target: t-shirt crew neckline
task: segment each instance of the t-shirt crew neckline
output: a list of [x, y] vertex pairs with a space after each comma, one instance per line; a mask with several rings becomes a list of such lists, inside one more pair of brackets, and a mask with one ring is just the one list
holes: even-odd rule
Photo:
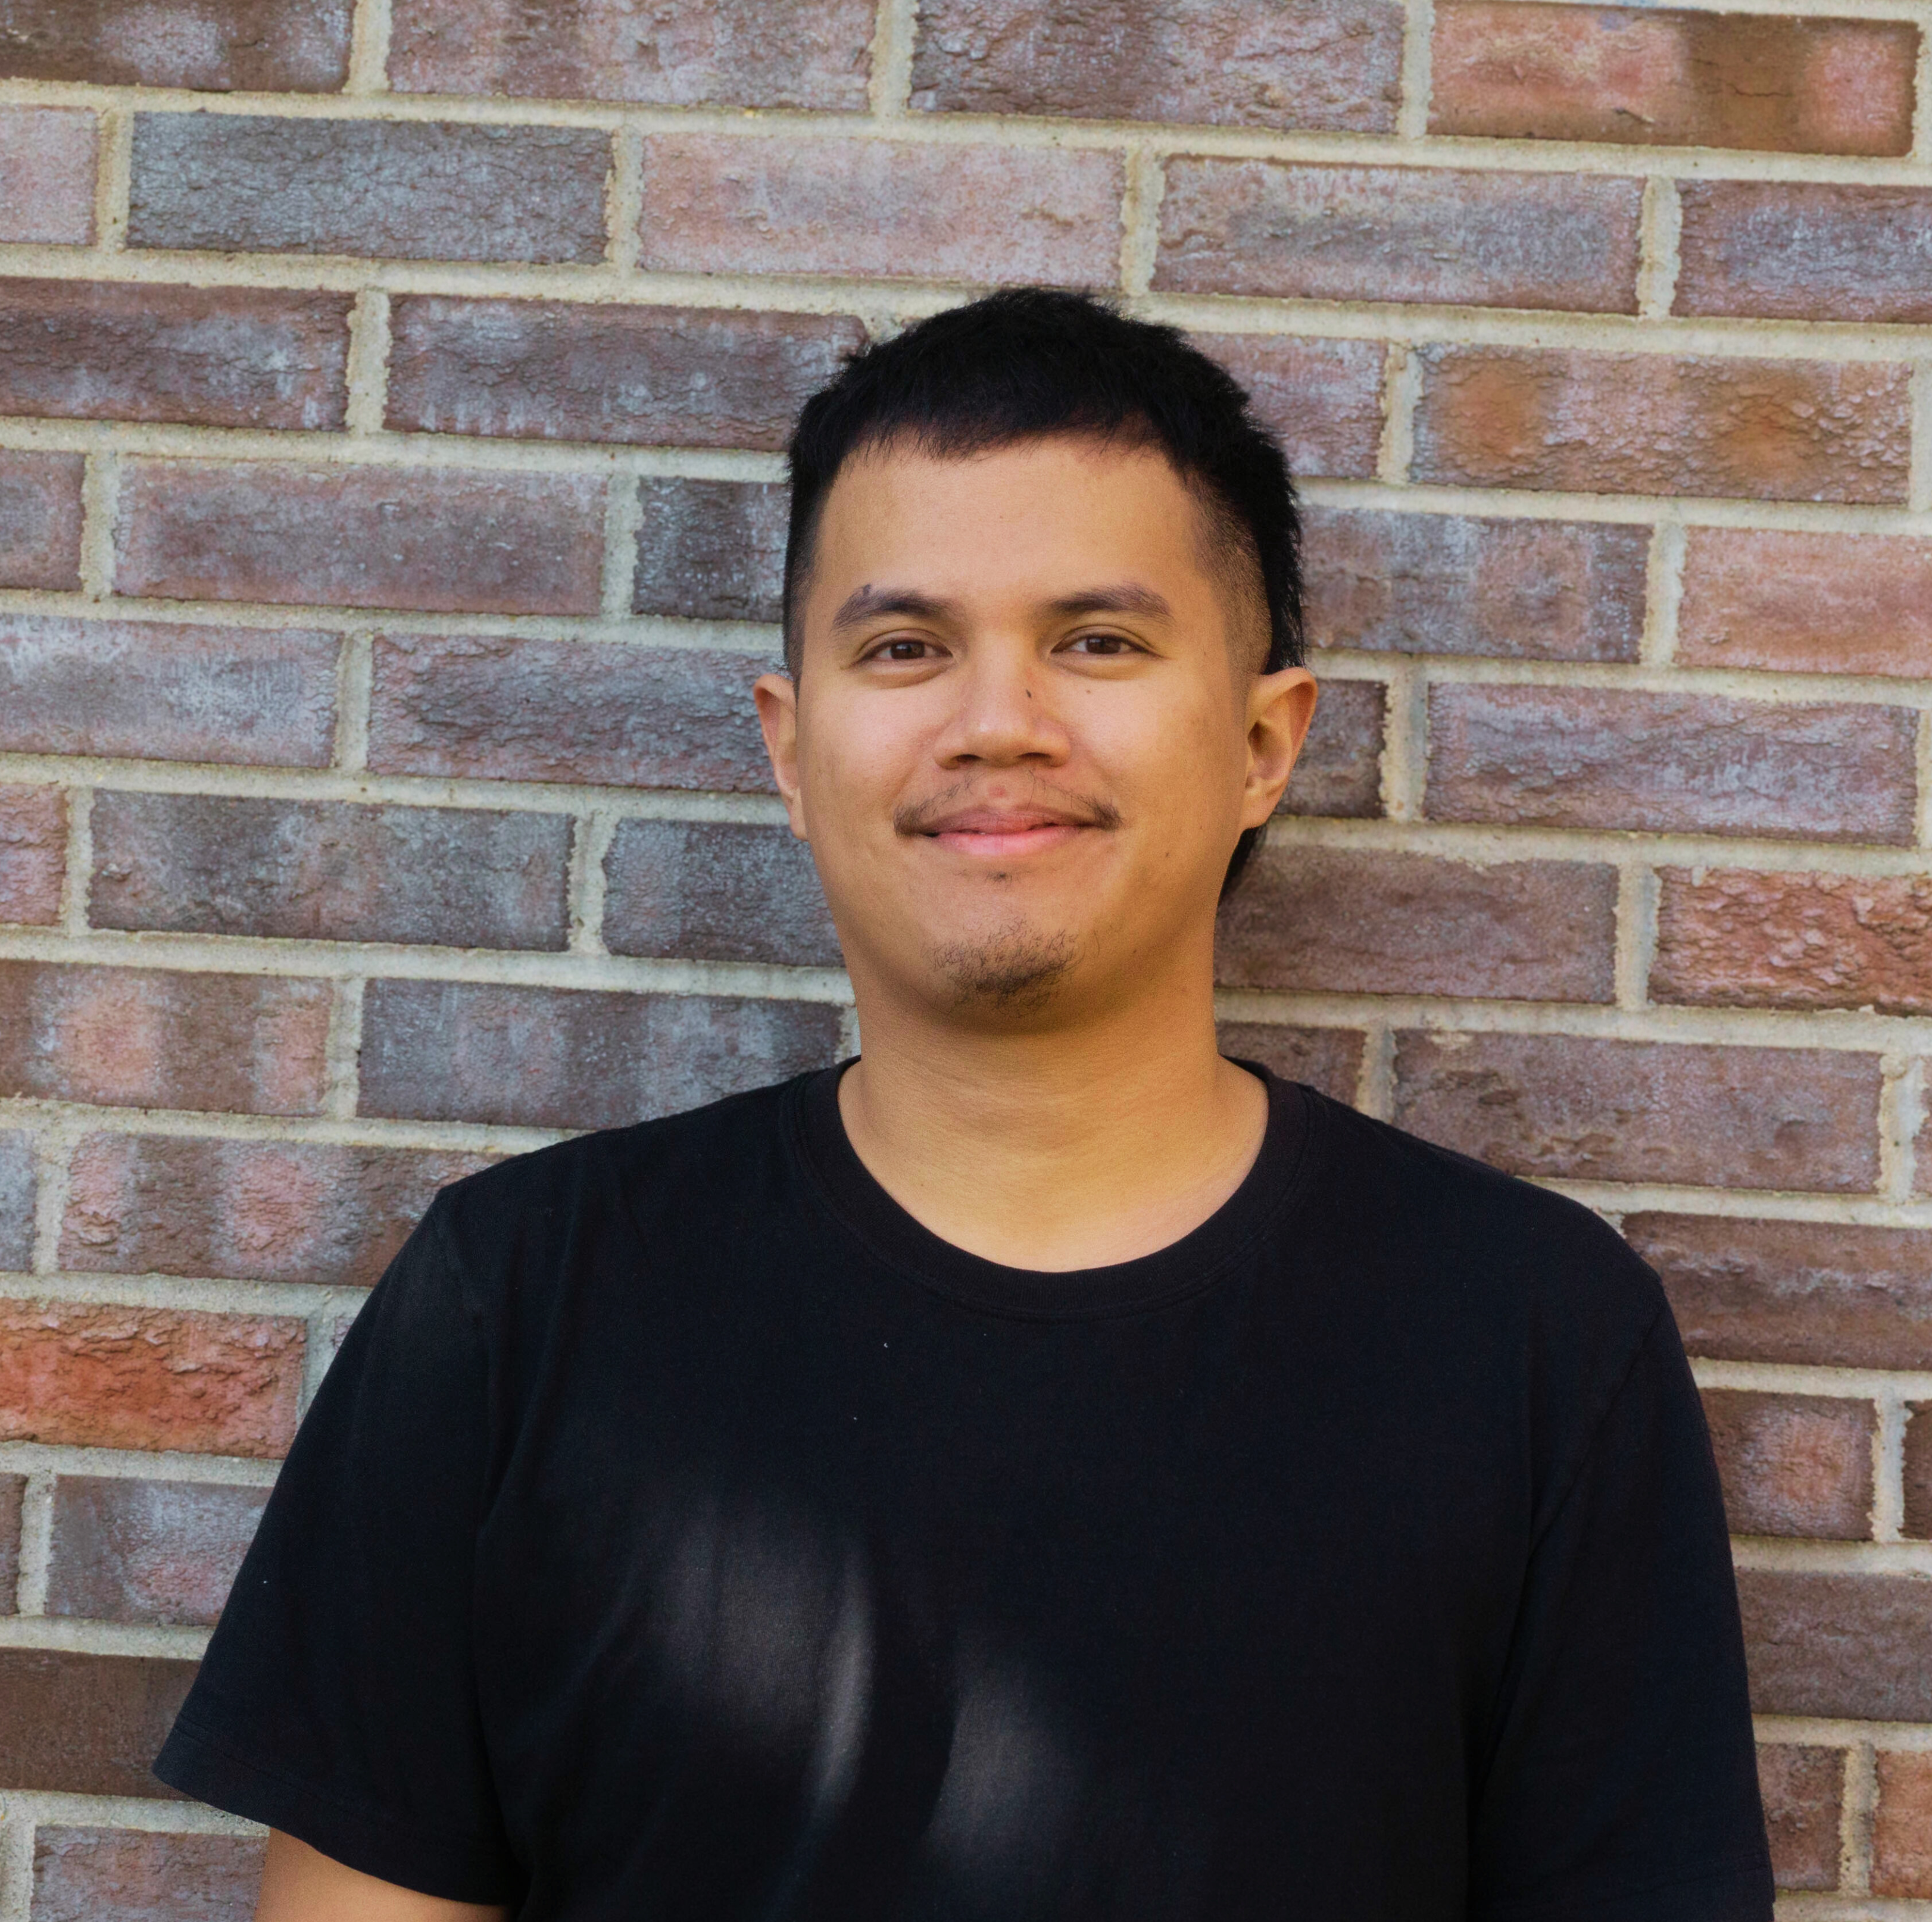
[[1235, 1191], [1214, 1213], [1176, 1241], [1142, 1257], [1090, 1269], [1045, 1271], [1012, 1267], [974, 1255], [935, 1235], [891, 1197], [860, 1160], [845, 1130], [838, 1101], [838, 1081], [854, 1057], [802, 1078], [788, 1090], [787, 1132], [809, 1184], [830, 1213], [879, 1261], [956, 1304], [1001, 1317], [1062, 1321], [1129, 1315], [1163, 1308], [1208, 1290], [1304, 1196], [1311, 1180], [1322, 1106], [1301, 1084], [1282, 1079], [1257, 1063], [1237, 1061], [1263, 1081], [1269, 1096], [1268, 1118], [1258, 1153]]

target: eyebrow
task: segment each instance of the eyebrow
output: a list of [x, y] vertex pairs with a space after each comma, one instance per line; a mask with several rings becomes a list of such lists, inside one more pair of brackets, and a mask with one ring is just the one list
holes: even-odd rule
[[[858, 626], [883, 615], [942, 619], [957, 614], [957, 603], [910, 589], [878, 589], [867, 583], [849, 595], [835, 614], [832, 625], [835, 631]], [[1165, 598], [1150, 589], [1131, 583], [1094, 588], [1058, 598], [1049, 604], [1049, 612], [1064, 619], [1104, 613], [1135, 613], [1150, 617], [1171, 618], [1172, 610]]]
[[1172, 610], [1164, 598], [1152, 590], [1130, 583], [1090, 589], [1058, 599], [1051, 604], [1052, 612], [1066, 618], [1100, 613], [1136, 613], [1151, 617], [1171, 618]]

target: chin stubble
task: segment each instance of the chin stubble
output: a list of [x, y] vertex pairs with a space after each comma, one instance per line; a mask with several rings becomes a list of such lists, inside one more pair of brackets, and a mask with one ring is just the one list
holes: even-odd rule
[[1034, 1012], [1048, 1004], [1076, 958], [1076, 943], [1069, 934], [1048, 936], [1024, 928], [1016, 927], [976, 941], [949, 943], [933, 951], [936, 966], [955, 994], [956, 1007], [1015, 1014]]

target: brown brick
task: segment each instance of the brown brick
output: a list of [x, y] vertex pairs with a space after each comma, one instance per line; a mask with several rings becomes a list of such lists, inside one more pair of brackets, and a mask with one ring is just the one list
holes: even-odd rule
[[620, 823], [605, 864], [608, 891], [604, 937], [611, 951], [624, 954], [839, 967], [844, 961], [807, 847], [784, 826], [633, 819]]
[[1932, 1538], [1932, 1403], [1908, 1404], [1903, 1460], [1904, 1520], [1902, 1533], [1909, 1537], [1922, 1540]]
[[290, 1114], [316, 1113], [323, 1097], [330, 990], [327, 982], [272, 977], [0, 961], [0, 1096], [160, 1108]]
[[1256, 159], [1180, 157], [1168, 162], [1153, 286], [1168, 291], [1355, 301], [1402, 301], [1634, 313], [1641, 183], [1612, 177], [1286, 163]]
[[0, 411], [8, 414], [291, 429], [335, 428], [344, 419], [350, 296], [344, 294], [0, 278]]
[[1358, 1094], [1366, 1037], [1354, 1030], [1292, 1027], [1274, 1024], [1223, 1021], [1216, 1025], [1218, 1046], [1223, 1056], [1258, 1062], [1285, 1078], [1304, 1082], [1336, 1100], [1352, 1105]]
[[11, 752], [314, 767], [327, 766], [333, 754], [338, 638], [313, 630], [246, 628], [0, 614], [0, 748]]
[[548, 0], [538, 11], [522, 0], [394, 0], [388, 76], [398, 91], [616, 100], [676, 106], [711, 105], [863, 111], [876, 15], [872, 0], [713, 0], [646, 8], [611, 0]]
[[591, 613], [599, 606], [604, 480], [593, 475], [134, 460], [123, 465], [117, 533], [118, 591], [176, 599], [274, 601], [460, 612]]
[[1122, 161], [1112, 153], [1055, 147], [908, 144], [875, 140], [680, 133], [648, 136], [644, 142], [641, 265], [647, 271], [813, 274], [996, 283], [1020, 282], [1106, 286], [1118, 280]]
[[1576, 1179], [1852, 1192], [1870, 1190], [1878, 1178], [1877, 1111], [1880, 1076], [1876, 1057], [1822, 1050], [1686, 1045], [1552, 1035], [1408, 1033], [1397, 1037], [1396, 1120], [1400, 1126], [1516, 1174]]
[[0, 1616], [16, 1613], [22, 1502], [26, 1478], [16, 1474], [0, 1474]]
[[562, 949], [568, 939], [567, 882], [572, 829], [567, 816], [194, 795], [101, 793], [94, 800], [90, 921], [95, 927], [316, 940], [435, 943], [460, 948]]
[[1782, 1743], [1764, 1743], [1757, 1748], [1758, 1771], [1776, 1885], [1783, 1890], [1829, 1891], [1838, 1887], [1846, 1756], [1844, 1750]]
[[1275, 433], [1296, 475], [1370, 479], [1376, 474], [1381, 434], [1384, 352], [1382, 343], [1373, 340], [1324, 340], [1289, 336], [1200, 333], [1190, 336], [1192, 343], [1227, 367], [1247, 391], [1258, 416]]
[[352, 0], [177, 0], [158, 6], [151, 0], [6, 0], [0, 9], [0, 76], [12, 78], [213, 91], [326, 91], [340, 89], [347, 78]]
[[1110, 8], [1059, 5], [1046, 0], [925, 0], [912, 69], [912, 105], [921, 109], [1374, 133], [1394, 131], [1400, 94], [1401, 13], [1389, 0], [1298, 0], [1287, 6], [1244, 0], [1155, 0], [1123, 16]]
[[1670, 832], [1698, 832], [1909, 844], [1914, 837], [1916, 712], [1875, 706], [1772, 704], [1699, 694], [1464, 683], [1431, 690], [1426, 811], [1432, 819]]
[[1906, 22], [1783, 18], [1766, 15], [1447, 0], [1436, 11], [1430, 127], [1433, 133], [1860, 154], [1904, 154], [1910, 148], [1917, 31]]
[[0, 241], [85, 245], [93, 240], [98, 121], [94, 112], [75, 109], [10, 106], [0, 108]]
[[1878, 1798], [1873, 1829], [1871, 1889], [1876, 1896], [1911, 1898], [1932, 1897], [1932, 1753], [1881, 1750], [1876, 1757]]
[[304, 253], [404, 259], [593, 263], [605, 254], [604, 194], [611, 152], [609, 134], [592, 128], [142, 112], [134, 121], [128, 244], [136, 247]]
[[845, 316], [416, 296], [394, 302], [386, 421], [392, 428], [452, 433], [680, 446], [782, 448], [802, 403], [836, 374], [842, 356], [864, 343], [860, 324]]
[[1324, 680], [1314, 719], [1277, 812], [1294, 815], [1348, 818], [1379, 817], [1383, 813], [1381, 770], [1387, 706], [1386, 690], [1380, 682]]
[[0, 1440], [149, 1450], [185, 1450], [262, 1457], [282, 1455], [294, 1431], [303, 1369], [304, 1324], [299, 1319], [46, 1301], [0, 1301]]
[[70, 590], [78, 587], [84, 457], [76, 454], [0, 451], [0, 586]]
[[1684, 664], [1764, 668], [1776, 671], [1932, 676], [1932, 539], [1697, 527], [1688, 532], [1676, 658]]
[[1416, 413], [1414, 476], [1418, 481], [1606, 493], [1858, 502], [1903, 502], [1910, 469], [1910, 372], [1899, 364], [1816, 362], [1436, 345], [1420, 349], [1424, 386]]
[[1312, 991], [1438, 994], [1606, 1002], [1612, 994], [1616, 873], [1608, 865], [1538, 862], [1479, 866], [1414, 854], [1291, 845], [1259, 850], [1240, 886], [1222, 909], [1217, 943], [1217, 979], [1225, 986]]
[[176, 1794], [148, 1772], [196, 1672], [193, 1661], [18, 1648], [0, 1649], [0, 1724], [8, 1733], [0, 1748], [0, 1789], [175, 1799]]
[[0, 922], [46, 925], [58, 920], [64, 870], [67, 811], [64, 793], [56, 787], [0, 787]]
[[249, 1922], [254, 1912], [266, 1842], [258, 1837], [60, 1826], [42, 1823], [34, 1829], [34, 1882], [30, 1922], [96, 1922], [111, 1915], [116, 1922]]
[[218, 1616], [270, 1492], [263, 1486], [69, 1475], [58, 1477], [54, 1487], [47, 1609], [49, 1615], [118, 1622], [210, 1625]]
[[766, 664], [737, 652], [486, 637], [403, 637], [376, 645], [370, 728], [369, 765], [382, 772], [686, 789], [770, 792], [772, 783], [750, 688]]
[[362, 1104], [364, 1113], [424, 1119], [462, 1119], [544, 1127], [603, 1127], [671, 1114], [830, 1063], [838, 1054], [839, 1010], [831, 1005], [806, 1002], [518, 988], [479, 984], [391, 979], [371, 982], [365, 997]]
[[489, 1165], [489, 1157], [474, 1153], [338, 1145], [98, 1134], [84, 1137], [74, 1153], [58, 1260], [68, 1271], [153, 1273], [350, 1287], [372, 1285], [442, 1186]]
[[1304, 514], [1309, 629], [1315, 645], [1414, 653], [1576, 660], [1636, 661], [1642, 629], [1650, 529], [1642, 526], [1313, 508]]
[[37, 1178], [33, 1138], [16, 1129], [0, 1129], [0, 1270], [25, 1271], [31, 1261], [34, 1219]]
[[1865, 1400], [1706, 1389], [1702, 1402], [1721, 1477], [1732, 1531], [1738, 1534], [1845, 1540], [1869, 1539], [1872, 1531], [1874, 1407]]
[[1932, 1666], [1924, 1658], [1932, 1642], [1932, 1582], [1908, 1576], [1801, 1573], [1743, 1568], [1737, 1573], [1751, 1674], [1753, 1705], [1757, 1713], [1892, 1721], [1932, 1720]]
[[778, 619], [789, 494], [784, 484], [647, 476], [640, 481], [641, 511], [632, 608], [638, 613], [762, 622]]

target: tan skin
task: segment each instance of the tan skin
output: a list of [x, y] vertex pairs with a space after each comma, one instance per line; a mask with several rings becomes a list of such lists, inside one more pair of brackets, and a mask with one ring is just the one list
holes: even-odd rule
[[[1264, 1087], [1216, 1051], [1212, 996], [1214, 925], [1220, 884], [1238, 834], [1274, 813], [1312, 718], [1316, 688], [1304, 669], [1258, 673], [1266, 637], [1257, 587], [1214, 545], [1197, 502], [1157, 452], [1060, 436], [958, 460], [894, 446], [848, 463], [828, 494], [802, 609], [800, 674], [762, 677], [755, 691], [768, 753], [795, 834], [809, 841], [847, 958], [862, 1033], [862, 1056], [841, 1081], [841, 1111], [856, 1152], [890, 1195], [936, 1234], [986, 1259], [1068, 1272], [1131, 1259], [1178, 1240], [1226, 1201], [1254, 1161], [1266, 1124]], [[280, 1832], [271, 1835], [256, 1922], [494, 1922], [507, 1911], [423, 1896], [361, 1874]]]

